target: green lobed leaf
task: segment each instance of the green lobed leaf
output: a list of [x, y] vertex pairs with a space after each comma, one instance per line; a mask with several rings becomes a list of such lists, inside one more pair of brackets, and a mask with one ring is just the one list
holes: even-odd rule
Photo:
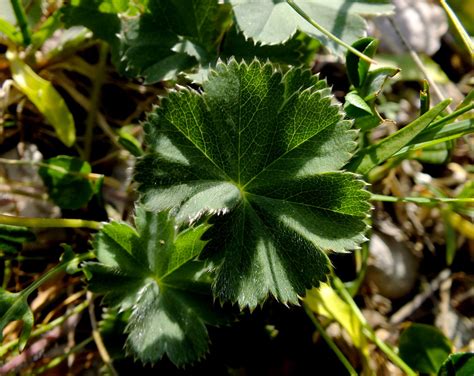
[[239, 32], [236, 27], [232, 27], [226, 35], [220, 53], [221, 58], [229, 58], [236, 56], [249, 62], [256, 58], [263, 60], [268, 59], [274, 63], [279, 63], [297, 66], [301, 64], [314, 54], [315, 50], [311, 53], [304, 48], [310, 43], [310, 38], [301, 33], [297, 34], [290, 39], [281, 44], [275, 45], [263, 45], [259, 42], [256, 42], [250, 38], [246, 38], [243, 33]]
[[[302, 31], [318, 39], [329, 48], [339, 54], [345, 52], [341, 46], [328, 39], [293, 10], [285, 1], [263, 0], [229, 0], [233, 7], [237, 24], [246, 36], [266, 44], [277, 44], [285, 41], [295, 34], [296, 30]], [[312, 19], [346, 43], [351, 44], [365, 35], [366, 24], [360, 14], [373, 15], [385, 14], [390, 12], [394, 9], [388, 0], [367, 0], [363, 1], [347, 0], [301, 0], [296, 2]]]
[[216, 265], [217, 276], [213, 285], [214, 295], [224, 301], [238, 302], [240, 306], [253, 308], [270, 294], [282, 302], [296, 304], [307, 288], [318, 285], [329, 270], [327, 251], [343, 252], [357, 247], [364, 240], [365, 218], [370, 207], [364, 185], [355, 175], [339, 171], [351, 156], [355, 143], [356, 132], [350, 129], [351, 123], [344, 120], [340, 107], [334, 104], [326, 83], [305, 70], [291, 69], [283, 76], [271, 65], [255, 61], [249, 65], [232, 61], [228, 65], [220, 63], [203, 85], [204, 95], [190, 89], [171, 93], [149, 117], [146, 126], [148, 150], [135, 169], [144, 206], [153, 211], [172, 210], [179, 222], [192, 222], [205, 214], [219, 214], [211, 231], [211, 240], [205, 255]]
[[436, 373], [450, 353], [452, 345], [448, 339], [436, 328], [430, 325], [420, 324], [412, 324], [400, 334], [399, 345], [399, 355], [412, 369], [424, 373]]
[[128, 351], [145, 363], [156, 363], [165, 353], [175, 365], [179, 366], [201, 359], [208, 350], [208, 336], [205, 324], [217, 324], [220, 320], [219, 316], [212, 308], [208, 277], [203, 271], [203, 262], [193, 261], [201, 251], [206, 242], [199, 239], [210, 226], [203, 224], [178, 232], [174, 218], [166, 212], [152, 213], [138, 207], [136, 215], [136, 230], [124, 223], [113, 222], [104, 226], [94, 239], [94, 247], [99, 263], [87, 263], [85, 268], [91, 276], [89, 286], [92, 291], [105, 294], [105, 302], [121, 312], [131, 310], [126, 330], [128, 334], [126, 344]]
[[450, 355], [442, 365], [438, 373], [438, 376], [472, 376], [474, 373], [474, 353], [470, 352], [471, 353], [455, 353]]
[[89, 181], [85, 175], [91, 173], [91, 167], [89, 163], [74, 157], [66, 156], [57, 156], [44, 162], [48, 167], [42, 166], [38, 172], [47, 188], [49, 196], [58, 206], [64, 209], [79, 209], [88, 203], [94, 193], [94, 185]]
[[115, 63], [122, 74], [135, 77], [141, 77], [149, 84], [176, 77], [179, 73], [196, 65], [200, 62], [207, 63], [211, 58], [215, 58], [216, 45], [227, 25], [230, 11], [228, 6], [221, 4], [216, 0], [164, 0], [150, 2], [148, 11], [138, 17], [125, 17], [120, 19], [118, 15], [104, 12], [99, 1], [89, 0], [77, 0], [64, 9], [66, 25], [83, 25], [89, 28], [97, 37], [106, 41], [110, 44]]

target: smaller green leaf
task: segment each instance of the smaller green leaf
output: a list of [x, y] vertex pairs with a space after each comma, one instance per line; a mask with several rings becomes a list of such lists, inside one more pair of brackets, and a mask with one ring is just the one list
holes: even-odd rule
[[450, 355], [442, 365], [438, 373], [438, 376], [470, 376], [474, 375], [474, 353], [470, 352], [469, 353], [455, 353]]
[[338, 322], [347, 332], [351, 338], [355, 347], [361, 350], [364, 354], [368, 355], [369, 351], [368, 345], [362, 330], [363, 330], [363, 325], [349, 305], [342, 299], [330, 285], [326, 283], [322, 283], [320, 287], [309, 290], [304, 300], [311, 310], [318, 314]]
[[66, 146], [71, 147], [74, 143], [76, 137], [74, 119], [64, 100], [51, 83], [38, 75], [26, 64], [18, 57], [17, 53], [8, 50], [6, 56], [9, 61], [13, 79], [19, 88], [38, 109], [43, 114], [46, 119], [54, 128], [58, 137]]
[[48, 167], [43, 166], [39, 169], [39, 173], [45, 185], [47, 186], [50, 198], [60, 207], [66, 209], [77, 209], [83, 207], [91, 198], [94, 192], [93, 184], [87, 179], [86, 175], [91, 173], [91, 166], [86, 162], [74, 157], [66, 156], [57, 156], [44, 162]]
[[140, 142], [130, 133], [126, 130], [122, 128], [118, 132], [119, 137], [118, 142], [128, 151], [134, 156], [136, 157], [140, 157], [144, 153]]
[[351, 117], [360, 117], [369, 115], [373, 115], [372, 110], [369, 105], [365, 102], [363, 98], [359, 96], [355, 91], [348, 93], [345, 98], [345, 102], [344, 109], [347, 115]]
[[179, 366], [201, 359], [208, 350], [208, 338], [205, 324], [216, 324], [220, 322], [219, 316], [213, 308], [210, 293], [210, 281], [203, 269], [203, 263], [194, 260], [207, 242], [199, 240], [209, 226], [204, 224], [178, 232], [174, 217], [170, 216], [167, 212], [152, 213], [138, 207], [135, 221], [137, 230], [124, 223], [113, 222], [104, 226], [94, 239], [94, 246], [99, 263], [87, 263], [85, 267], [91, 276], [89, 286], [92, 291], [105, 294], [105, 302], [113, 308], [118, 308], [120, 312], [131, 311], [126, 330], [128, 334], [126, 346], [131, 353], [145, 363], [156, 363], [165, 353], [175, 365]]
[[366, 148], [360, 151], [354, 159], [347, 165], [347, 169], [351, 171], [355, 171], [362, 174], [366, 174], [373, 168], [388, 159], [404, 147], [420, 133], [424, 129], [448, 106], [451, 101], [450, 99], [446, 99], [434, 107], [422, 116], [398, 131], [377, 143]]
[[474, 132], [474, 118], [453, 123], [445, 124], [441, 124], [438, 126], [433, 126], [425, 128], [419, 135], [409, 142], [409, 144], [398, 151], [394, 156], [398, 156], [421, 149], [431, 147], [447, 141], [455, 139]]
[[17, 293], [12, 293], [0, 288], [0, 341], [2, 341], [4, 328], [12, 321], [21, 320], [23, 325], [19, 341], [19, 351], [23, 350], [30, 335], [34, 321], [34, 316], [28, 304], [27, 299], [28, 295], [23, 292]]
[[423, 324], [411, 324], [401, 335], [399, 341], [399, 353], [401, 358], [414, 370], [424, 373], [436, 373], [450, 353], [452, 345], [448, 339], [436, 328], [432, 326]]
[[[355, 88], [359, 88], [364, 84], [370, 67], [370, 63], [362, 59], [350, 51], [348, 51], [346, 55], [346, 61], [347, 71], [348, 77], [350, 81]], [[371, 58], [374, 56], [378, 46], [378, 40], [370, 37], [366, 37], [358, 40], [354, 43], [352, 45], [355, 49], [361, 52], [365, 55]]]
[[0, 225], [0, 251], [11, 253], [15, 253], [19, 251], [23, 243], [34, 241], [36, 237], [29, 229], [25, 227], [5, 225]]
[[32, 36], [32, 44], [34, 48], [38, 48], [42, 46], [45, 41], [52, 36], [55, 31], [61, 26], [61, 12], [56, 12], [49, 16], [46, 20], [37, 31], [34, 32]]
[[413, 151], [415, 152], [408, 153], [407, 157], [412, 159], [417, 160], [423, 163], [434, 164], [442, 164], [446, 163], [450, 156], [452, 148], [449, 142], [442, 142], [429, 146], [430, 147], [425, 147], [421, 150]]
[[0, 37], [2, 33], [3, 34], [14, 43], [18, 45], [22, 45], [23, 43], [23, 38], [20, 31], [12, 24], [6, 20], [2, 18], [0, 18]]
[[427, 80], [423, 80], [423, 87], [421, 91], [420, 89], [420, 115], [422, 115], [428, 111], [429, 111], [431, 99], [430, 101], [430, 88], [429, 84]]
[[366, 77], [364, 81], [362, 86], [358, 90], [359, 94], [368, 102], [374, 100], [381, 92], [383, 87], [389, 78], [393, 77], [400, 71], [398, 68], [386, 67], [382, 67], [369, 72]]

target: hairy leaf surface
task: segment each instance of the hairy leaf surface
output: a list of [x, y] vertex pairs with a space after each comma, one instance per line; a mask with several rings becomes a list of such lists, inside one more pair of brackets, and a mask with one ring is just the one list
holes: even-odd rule
[[204, 94], [189, 90], [171, 93], [150, 116], [146, 128], [149, 149], [136, 168], [136, 179], [140, 184], [144, 206], [154, 211], [171, 209], [179, 222], [191, 222], [205, 214], [224, 214], [213, 227], [207, 254], [217, 267], [217, 275], [213, 287], [215, 296], [253, 308], [270, 294], [285, 303], [298, 303], [298, 296], [304, 295], [307, 288], [318, 285], [328, 271], [327, 250], [342, 252], [356, 247], [364, 240], [365, 218], [369, 209], [368, 196], [363, 183], [354, 174], [337, 171], [348, 161], [355, 146], [356, 131], [350, 130], [351, 123], [344, 120], [339, 106], [333, 104], [326, 83], [304, 70], [293, 69], [283, 76], [270, 64], [263, 65], [256, 61], [249, 65], [231, 62], [227, 65], [220, 63], [204, 85]]
[[203, 267], [202, 262], [192, 261], [201, 251], [206, 242], [199, 239], [209, 226], [204, 224], [178, 233], [174, 220], [165, 212], [154, 214], [137, 208], [136, 230], [124, 223], [113, 222], [104, 226], [95, 238], [94, 245], [99, 263], [88, 263], [86, 269], [91, 273], [90, 286], [91, 291], [105, 294], [105, 302], [121, 311], [132, 309], [127, 326], [128, 338], [126, 344], [128, 350], [145, 363], [156, 363], [165, 353], [173, 363], [179, 366], [200, 359], [208, 350], [208, 338], [205, 323], [217, 323], [219, 319], [213, 310], [209, 293], [207, 277], [202, 273]]
[[[323, 35], [297, 13], [283, 0], [278, 1], [270, 0], [229, 0], [233, 6], [236, 20], [245, 35], [263, 43], [272, 44], [280, 43], [288, 39], [298, 30], [303, 31], [318, 39], [331, 49], [338, 53], [344, 52], [340, 46]], [[320, 25], [347, 43], [350, 44], [366, 34], [366, 24], [360, 14], [372, 15], [383, 14], [392, 11], [393, 7], [388, 0], [365, 0], [361, 1], [351, 0], [301, 0], [296, 2], [299, 7]]]

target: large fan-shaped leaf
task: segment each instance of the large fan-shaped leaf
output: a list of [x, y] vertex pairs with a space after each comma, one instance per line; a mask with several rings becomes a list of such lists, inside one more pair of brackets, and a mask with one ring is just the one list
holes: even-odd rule
[[128, 335], [127, 349], [144, 362], [156, 363], [165, 353], [177, 366], [200, 359], [208, 349], [208, 339], [205, 323], [216, 323], [218, 318], [211, 305], [209, 284], [202, 272], [202, 262], [192, 261], [200, 252], [205, 244], [200, 238], [209, 225], [201, 225], [178, 233], [173, 219], [164, 212], [153, 214], [137, 208], [136, 226], [138, 231], [126, 224], [115, 222], [105, 225], [95, 238], [94, 245], [99, 263], [90, 263], [85, 267], [91, 275], [90, 290], [100, 293], [104, 293], [106, 302], [122, 311], [132, 309], [127, 328]]
[[[247, 36], [263, 43], [273, 44], [280, 43], [288, 39], [299, 29], [320, 40], [331, 49], [339, 53], [344, 52], [339, 45], [328, 39], [305, 20], [288, 5], [285, 0], [229, 0], [234, 8], [234, 13], [239, 26]], [[295, 2], [314, 20], [326, 29], [347, 43], [351, 44], [366, 34], [366, 24], [360, 14], [375, 15], [391, 12], [393, 8], [389, 0], [364, 0], [360, 1], [354, 0], [300, 0]]]
[[214, 226], [208, 253], [217, 266], [217, 276], [213, 286], [215, 295], [223, 300], [237, 301], [242, 306], [254, 307], [270, 293], [282, 302], [297, 303], [300, 295], [323, 279], [328, 271], [327, 250], [342, 252], [356, 247], [364, 240], [365, 218], [369, 209], [368, 193], [363, 190], [364, 184], [352, 174], [338, 171], [348, 160], [354, 147], [355, 131], [350, 130], [350, 122], [344, 121], [339, 106], [333, 104], [326, 83], [311, 75], [309, 71], [293, 69], [283, 76], [269, 64], [262, 65], [256, 61], [249, 65], [233, 62], [228, 65], [219, 64], [204, 86], [204, 94], [189, 90], [172, 93], [150, 117], [146, 127], [149, 150], [136, 168], [136, 179], [139, 183], [143, 203], [151, 210], [173, 209], [178, 221], [189, 222], [207, 213], [225, 214]]

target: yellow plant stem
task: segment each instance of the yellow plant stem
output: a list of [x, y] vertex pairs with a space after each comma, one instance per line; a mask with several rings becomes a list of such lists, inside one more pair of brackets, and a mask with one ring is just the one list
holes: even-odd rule
[[42, 218], [22, 217], [6, 215], [0, 214], [0, 224], [8, 225], [29, 227], [36, 228], [88, 228], [94, 230], [99, 230], [103, 227], [103, 223], [95, 221], [79, 219], [51, 218]]

